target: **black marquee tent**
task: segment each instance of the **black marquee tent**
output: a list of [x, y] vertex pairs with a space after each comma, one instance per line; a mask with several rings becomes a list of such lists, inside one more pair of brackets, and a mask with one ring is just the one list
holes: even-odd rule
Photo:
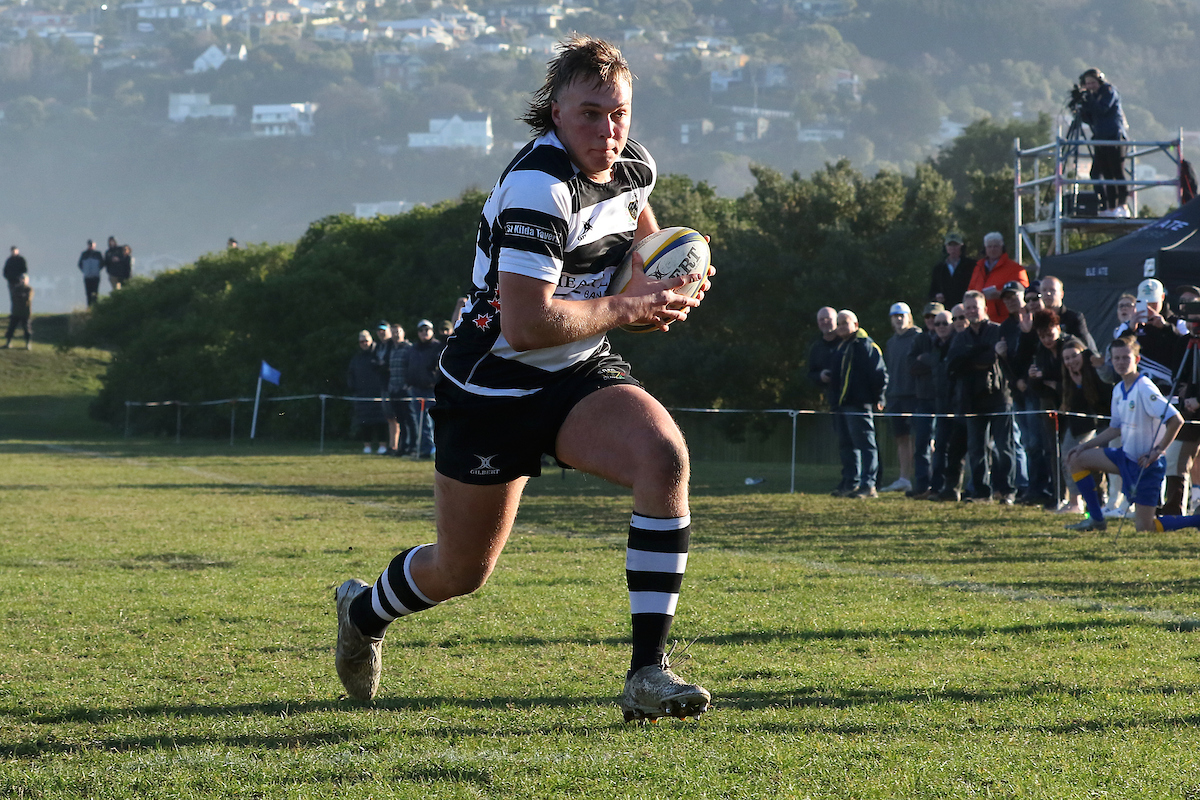
[[1117, 239], [1095, 247], [1071, 253], [1043, 257], [1039, 275], [1055, 275], [1065, 284], [1065, 302], [1068, 307], [1084, 313], [1097, 344], [1103, 347], [1116, 323], [1116, 306], [1118, 297], [1125, 292], [1135, 293], [1138, 284], [1147, 277], [1158, 278], [1166, 287], [1169, 302], [1175, 303], [1175, 288], [1183, 284], [1200, 284], [1200, 196], [1150, 225]]

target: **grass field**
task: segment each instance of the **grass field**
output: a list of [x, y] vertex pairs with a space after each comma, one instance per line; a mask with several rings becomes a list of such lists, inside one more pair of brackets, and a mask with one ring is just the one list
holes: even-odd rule
[[[696, 464], [693, 549], [674, 633], [695, 643], [680, 672], [713, 690], [716, 709], [699, 721], [625, 725], [615, 702], [627, 661], [628, 607], [622, 579], [627, 496], [593, 479], [555, 471], [531, 483], [514, 535], [492, 580], [480, 592], [395, 624], [386, 636], [381, 694], [372, 707], [343, 699], [332, 665], [334, 587], [348, 576], [373, 580], [395, 551], [432, 538], [431, 466], [350, 453], [316, 455], [311, 447], [125, 441], [94, 429], [54, 436], [6, 434], [0, 453], [0, 796], [63, 798], [492, 798], [1057, 797], [1200, 798], [1200, 641], [1200, 548], [1194, 531], [1149, 535], [1111, 527], [1106, 535], [1065, 533], [1061, 518], [1030, 509], [924, 504], [895, 497], [859, 502], [746, 487], [742, 476], [760, 474], [778, 491], [787, 468], [778, 464]], [[46, 406], [84, 403], [88, 382], [44, 378]], [[4, 380], [0, 405], [17, 409], [19, 390]], [[816, 489], [820, 476], [807, 471], [801, 484]]]

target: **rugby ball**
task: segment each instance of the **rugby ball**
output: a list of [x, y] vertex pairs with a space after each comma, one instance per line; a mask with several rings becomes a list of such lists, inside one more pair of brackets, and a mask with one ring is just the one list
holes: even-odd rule
[[[707, 275], [710, 262], [710, 249], [704, 237], [695, 230], [684, 227], [668, 227], [651, 234], [631, 249], [614, 273], [607, 290], [608, 295], [622, 294], [627, 290], [632, 274], [632, 260], [635, 252], [642, 257], [644, 273], [652, 280], [665, 280], [687, 274]], [[695, 298], [704, 282], [702, 278], [687, 284], [675, 290], [679, 294]], [[624, 330], [637, 333], [658, 330], [657, 326], [649, 324], [626, 324], [619, 326]]]

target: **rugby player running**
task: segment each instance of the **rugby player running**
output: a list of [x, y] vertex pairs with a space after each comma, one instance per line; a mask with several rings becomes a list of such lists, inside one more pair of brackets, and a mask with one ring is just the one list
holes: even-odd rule
[[688, 453], [680, 430], [666, 410], [630, 374], [628, 365], [610, 349], [605, 333], [622, 324], [651, 324], [662, 331], [685, 319], [704, 296], [689, 299], [674, 290], [714, 273], [650, 282], [636, 256], [631, 283], [624, 293], [607, 295], [608, 280], [634, 242], [659, 229], [648, 201], [656, 180], [656, 162], [642, 146], [629, 138], [633, 76], [620, 50], [607, 42], [576, 34], [549, 64], [545, 83], [534, 95], [525, 118], [537, 136], [510, 162], [486, 201], [480, 220], [470, 302], [442, 357], [434, 411], [436, 542], [407, 549], [391, 561], [373, 586], [352, 578], [337, 589], [338, 641], [334, 664], [349, 696], [370, 701], [379, 689], [383, 632], [393, 620], [482, 587], [509, 537], [525, 482], [539, 473], [543, 452], [565, 465], [632, 489], [633, 509], [625, 556], [632, 620], [632, 657], [620, 703], [625, 719], [695, 716], [710, 708], [710, 692], [679, 677], [669, 668], [665, 649], [686, 564], [690, 534]]

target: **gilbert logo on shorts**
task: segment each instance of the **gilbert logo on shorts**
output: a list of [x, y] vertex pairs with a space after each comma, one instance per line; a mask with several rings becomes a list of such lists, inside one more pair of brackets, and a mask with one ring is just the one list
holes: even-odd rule
[[487, 456], [483, 456], [475, 454], [475, 458], [479, 459], [480, 463], [477, 467], [469, 470], [469, 474], [476, 475], [493, 475], [497, 474], [501, 471], [492, 465], [492, 461], [498, 454]]

